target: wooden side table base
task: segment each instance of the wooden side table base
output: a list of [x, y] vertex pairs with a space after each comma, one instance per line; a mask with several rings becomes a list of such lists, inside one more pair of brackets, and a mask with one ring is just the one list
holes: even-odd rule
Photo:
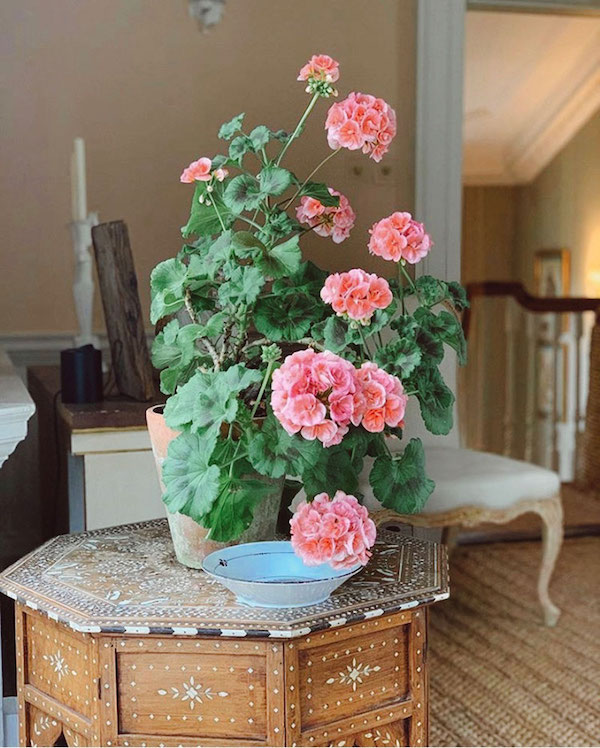
[[428, 706], [426, 652], [426, 608], [420, 608], [308, 635], [287, 642], [261, 639], [205, 638], [81, 634], [22, 605], [16, 605], [18, 666], [19, 740], [22, 746], [55, 745], [62, 736], [69, 746], [209, 746], [213, 745], [260, 746], [424, 746], [428, 744]]

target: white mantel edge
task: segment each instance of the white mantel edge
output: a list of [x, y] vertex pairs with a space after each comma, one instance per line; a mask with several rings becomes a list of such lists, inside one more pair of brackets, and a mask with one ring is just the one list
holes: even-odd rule
[[24, 383], [17, 373], [11, 360], [4, 350], [0, 349], [0, 468], [14, 451], [19, 442], [23, 440], [27, 433], [27, 423], [29, 419], [35, 412], [35, 406]]

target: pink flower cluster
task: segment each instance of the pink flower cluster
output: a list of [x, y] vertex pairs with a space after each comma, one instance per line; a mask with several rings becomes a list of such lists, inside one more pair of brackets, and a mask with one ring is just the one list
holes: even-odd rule
[[407, 400], [400, 380], [380, 369], [372, 362], [364, 363], [358, 371], [351, 363], [329, 351], [315, 352], [312, 348], [290, 354], [273, 374], [271, 404], [276, 417], [289, 434], [299, 433], [308, 440], [318, 439], [327, 447], [339, 444], [347, 432], [351, 423], [355, 426], [361, 425], [370, 432], [381, 432], [385, 426], [395, 427], [402, 424]]
[[423, 224], [413, 220], [409, 212], [395, 212], [388, 217], [383, 219], [373, 225], [369, 232], [371, 236], [368, 247], [370, 252], [387, 260], [397, 261], [404, 260], [411, 264], [415, 264], [427, 255], [432, 245], [430, 237], [425, 231]]
[[338, 490], [332, 499], [325, 493], [318, 494], [309, 504], [305, 500], [299, 504], [290, 522], [292, 548], [307, 566], [314, 566], [328, 562], [334, 569], [350, 568], [359, 564], [366, 565], [371, 554], [369, 550], [375, 543], [376, 535], [376, 527], [373, 520], [369, 518], [367, 509], [359, 503], [355, 497]]
[[309, 61], [300, 69], [297, 80], [302, 81], [307, 81], [312, 79], [324, 81], [328, 83], [336, 82], [339, 78], [339, 63], [327, 55], [313, 55]]
[[392, 301], [392, 294], [388, 282], [375, 274], [370, 274], [361, 269], [353, 269], [347, 272], [331, 274], [326, 280], [320, 294], [323, 301], [331, 305], [334, 311], [341, 316], [346, 316], [353, 320], [359, 321], [364, 324], [368, 324], [374, 312], [378, 309], [385, 309]]
[[356, 388], [355, 369], [351, 363], [328, 351], [317, 353], [311, 348], [288, 355], [280, 368], [273, 373], [271, 405], [276, 416], [288, 434], [299, 433], [308, 440], [318, 439], [327, 447], [340, 443], [348, 428], [354, 413], [354, 396]]
[[408, 398], [399, 379], [379, 368], [374, 362], [364, 362], [356, 375], [358, 385], [354, 403], [355, 409], [355, 418], [359, 418], [362, 425], [367, 431], [374, 433], [381, 432], [385, 426], [394, 427], [402, 426]]
[[354, 225], [355, 214], [349, 203], [347, 198], [338, 191], [328, 188], [331, 195], [339, 197], [339, 205], [325, 207], [318, 199], [306, 196], [302, 198], [296, 210], [297, 220], [308, 225], [319, 235], [325, 237], [330, 236], [335, 243], [340, 243], [350, 236], [350, 232]]
[[329, 145], [333, 150], [342, 147], [352, 150], [362, 149], [363, 153], [367, 154], [378, 163], [388, 150], [391, 142], [396, 133], [396, 116], [394, 110], [382, 99], [366, 94], [351, 92], [347, 98], [342, 101], [335, 103], [329, 109], [325, 125]]
[[229, 173], [226, 169], [221, 168], [211, 171], [212, 167], [212, 161], [207, 157], [203, 157], [191, 163], [184, 169], [180, 177], [181, 183], [193, 183], [196, 181], [210, 181], [213, 177], [219, 181], [223, 181]]

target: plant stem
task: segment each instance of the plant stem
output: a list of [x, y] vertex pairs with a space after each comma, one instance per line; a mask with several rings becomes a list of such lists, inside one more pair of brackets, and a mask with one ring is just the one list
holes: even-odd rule
[[399, 266], [404, 277], [408, 280], [409, 284], [414, 292], [417, 296], [418, 298], [418, 292], [416, 287], [411, 277], [406, 270], [403, 264], [400, 261]]
[[320, 351], [325, 350], [323, 346], [318, 343], [313, 339], [309, 337], [305, 337], [298, 340], [297, 342], [315, 348]]
[[[263, 396], [272, 372], [275, 362], [269, 362], [261, 383], [258, 394], [251, 413], [251, 420], [253, 420], [255, 416]], [[243, 456], [238, 457], [238, 454], [242, 441], [241, 437], [237, 443], [236, 448], [231, 461], [229, 464], [229, 474], [231, 478], [233, 470], [233, 466], [237, 459], [239, 459]]]
[[[207, 338], [201, 337], [199, 339], [206, 349], [212, 359], [215, 371], [219, 371], [220, 365], [219, 357], [213, 345]], [[186, 288], [184, 294], [184, 304], [190, 318], [193, 323], [198, 324], [198, 319], [193, 307], [191, 300], [191, 293], [189, 288]]]
[[251, 413], [251, 419], [253, 419], [257, 411], [274, 367], [274, 362], [269, 362], [259, 390], [259, 392]]
[[219, 211], [217, 207], [215, 198], [213, 197], [211, 201], [211, 203], [214, 208], [223, 231], [226, 231], [226, 228]]
[[301, 191], [308, 182], [325, 163], [338, 153], [341, 149], [341, 147], [333, 151], [318, 164], [299, 187], [297, 189], [293, 196], [287, 201], [284, 207], [285, 211], [293, 201], [300, 193]]
[[[363, 328], [362, 330], [362, 325], [359, 324], [358, 330], [362, 341], [362, 345], [364, 352], [369, 359], [373, 358], [372, 357], [371, 353], [369, 350], [364, 333]], [[363, 362], [364, 360], [364, 355], [363, 357]]]
[[404, 281], [401, 270], [403, 269], [400, 263], [398, 263], [398, 275], [399, 291], [402, 309], [403, 316], [406, 312], [404, 297]]
[[276, 165], [280, 164], [283, 157], [291, 144], [298, 136], [305, 122], [316, 103], [316, 102], [320, 95], [316, 92], [312, 98], [290, 137], [277, 158]]
[[[247, 218], [244, 216], [239, 215], [235, 218], [245, 222], [252, 226], [258, 230], [262, 230], [264, 228], [258, 224], [252, 219]], [[257, 212], [258, 214], [258, 209]]]

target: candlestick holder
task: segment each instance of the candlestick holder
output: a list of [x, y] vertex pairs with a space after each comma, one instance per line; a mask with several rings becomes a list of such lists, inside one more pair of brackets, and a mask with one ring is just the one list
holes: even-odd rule
[[91, 229], [99, 223], [97, 212], [90, 212], [85, 219], [73, 221], [69, 224], [73, 243], [75, 264], [73, 283], [73, 295], [79, 330], [73, 341], [76, 347], [91, 344], [100, 349], [100, 342], [98, 337], [92, 333], [94, 288], [92, 255], [90, 249], [92, 245]]

